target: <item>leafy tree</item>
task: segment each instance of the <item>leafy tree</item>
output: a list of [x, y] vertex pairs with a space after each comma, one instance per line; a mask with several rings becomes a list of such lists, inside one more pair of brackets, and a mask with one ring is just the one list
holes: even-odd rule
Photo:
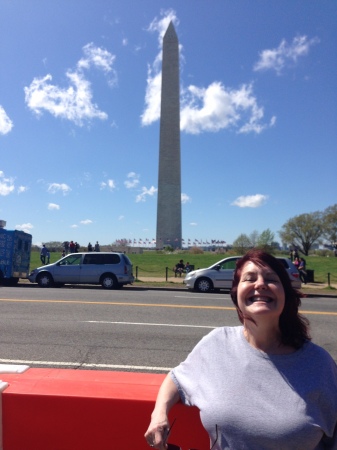
[[257, 241], [257, 247], [264, 250], [265, 251], [269, 252], [272, 250], [273, 246], [272, 246], [274, 239], [274, 234], [269, 228], [265, 230], [259, 235], [259, 237]]
[[252, 246], [255, 247], [257, 244], [259, 237], [259, 232], [256, 230], [254, 230], [249, 236], [250, 241]]
[[246, 253], [252, 246], [252, 244], [249, 238], [246, 234], [240, 234], [237, 239], [233, 242], [232, 247], [233, 245], [233, 249], [238, 255], [242, 255]]
[[331, 245], [337, 242], [337, 204], [334, 205], [327, 208], [323, 211], [323, 234], [326, 239], [330, 241]]
[[302, 214], [289, 219], [282, 227], [281, 231], [279, 231], [279, 235], [284, 243], [297, 247], [303, 254], [307, 256], [312, 245], [322, 236], [323, 228], [322, 213], [318, 211], [317, 212]]

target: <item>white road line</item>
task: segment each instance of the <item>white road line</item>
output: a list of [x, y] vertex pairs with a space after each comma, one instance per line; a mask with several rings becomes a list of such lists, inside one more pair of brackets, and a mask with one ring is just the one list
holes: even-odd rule
[[218, 327], [213, 326], [194, 325], [180, 324], [172, 324], [152, 323], [144, 323], [128, 322], [108, 321], [80, 321], [83, 323], [88, 323], [109, 324], [113, 324], [134, 325], [152, 326], [169, 327], [178, 327], [197, 328], [201, 328], [214, 329]]
[[89, 363], [71, 362], [65, 362], [43, 361], [19, 360], [4, 359], [0, 359], [0, 363], [9, 364], [16, 364], [35, 365], [54, 366], [58, 366], [84, 368], [105, 368], [109, 369], [130, 370], [135, 370], [158, 371], [162, 371], [166, 372], [171, 370], [173, 368], [161, 367], [142, 366], [128, 365], [100, 364]]

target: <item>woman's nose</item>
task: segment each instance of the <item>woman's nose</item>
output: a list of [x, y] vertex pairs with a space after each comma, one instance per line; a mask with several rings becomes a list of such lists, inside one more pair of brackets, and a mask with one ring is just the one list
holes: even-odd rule
[[265, 278], [262, 276], [258, 276], [258, 277], [255, 282], [255, 288], [264, 289], [268, 288], [267, 287], [267, 284]]

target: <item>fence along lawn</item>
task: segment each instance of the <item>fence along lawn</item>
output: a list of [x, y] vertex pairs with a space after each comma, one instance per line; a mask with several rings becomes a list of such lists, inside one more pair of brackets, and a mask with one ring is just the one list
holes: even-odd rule
[[[134, 276], [136, 273], [137, 266], [138, 277], [165, 277], [166, 273], [166, 268], [168, 268], [168, 276], [173, 276], [173, 268], [180, 259], [183, 259], [184, 263], [188, 262], [196, 267], [194, 269], [208, 267], [226, 257], [232, 255], [227, 253], [223, 254], [219, 254], [211, 252], [205, 252], [202, 254], [193, 254], [186, 251], [181, 253], [173, 254], [158, 253], [154, 251], [144, 251], [144, 254], [127, 254], [133, 264]], [[304, 258], [308, 269], [314, 270], [314, 278], [316, 283], [328, 283], [328, 273], [330, 273], [330, 284], [337, 284], [337, 257], [325, 257], [313, 255]], [[31, 257], [30, 270], [35, 268], [41, 266], [40, 257], [39, 252], [32, 252]], [[50, 262], [53, 263], [60, 259], [62, 256], [60, 252], [50, 252]], [[277, 255], [288, 257], [288, 255]]]

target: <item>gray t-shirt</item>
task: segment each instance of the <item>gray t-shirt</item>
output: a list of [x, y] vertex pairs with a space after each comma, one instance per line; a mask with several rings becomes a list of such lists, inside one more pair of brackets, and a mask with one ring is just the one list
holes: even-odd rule
[[243, 326], [216, 328], [199, 342], [184, 362], [171, 371], [172, 378], [178, 388], [182, 402], [199, 407], [202, 423], [214, 442], [216, 425], [218, 426], [218, 441], [214, 449], [249, 450], [290, 450], [337, 449], [337, 366], [329, 354], [322, 348], [308, 341], [300, 350], [286, 355], [270, 355], [256, 349], [247, 342], [243, 334]]

